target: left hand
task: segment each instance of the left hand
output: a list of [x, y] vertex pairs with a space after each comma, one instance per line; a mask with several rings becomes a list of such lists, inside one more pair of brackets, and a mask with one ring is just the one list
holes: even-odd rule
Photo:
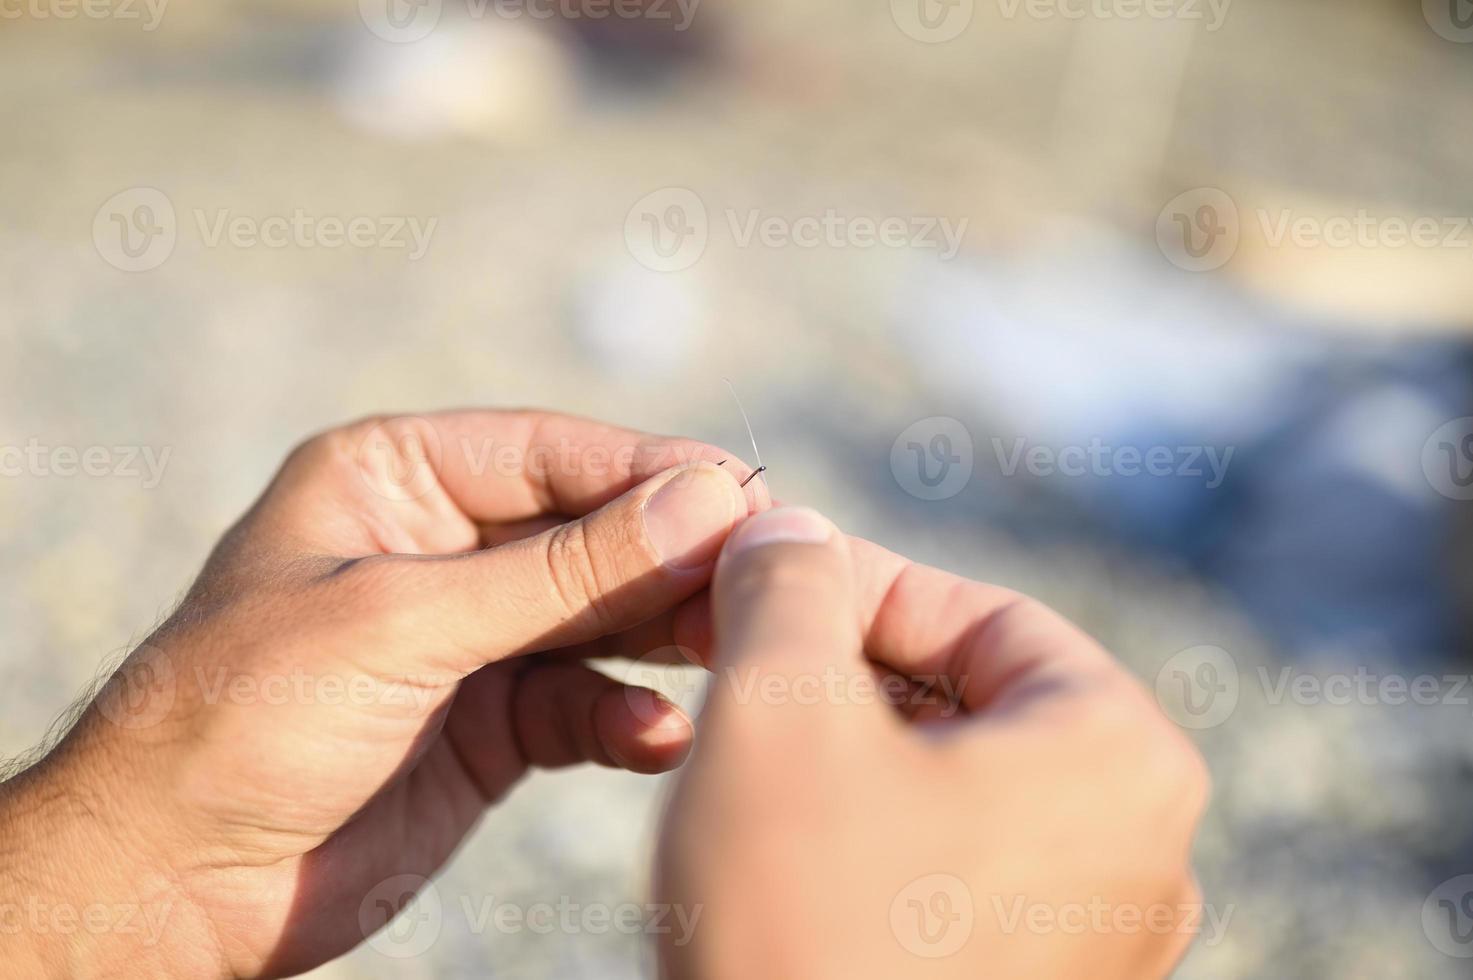
[[397, 874], [428, 875], [441, 865], [480, 818], [531, 766], [558, 767], [586, 761], [655, 773], [680, 764], [691, 742], [689, 719], [654, 693], [627, 688], [582, 663], [585, 658], [642, 654], [674, 643], [674, 607], [708, 583], [714, 558], [734, 524], [769, 504], [760, 481], [738, 487], [750, 469], [717, 448], [543, 413], [461, 412], [418, 418], [368, 420], [315, 437], [293, 453], [262, 498], [222, 541], [178, 611], [125, 662], [62, 743], [39, 764], [0, 788], [0, 889], [59, 904], [123, 903], [169, 909], [164, 936], [150, 948], [115, 932], [32, 933], [5, 955], [21, 969], [52, 976], [273, 976], [301, 972], [343, 953], [365, 938], [359, 910], [374, 884]]

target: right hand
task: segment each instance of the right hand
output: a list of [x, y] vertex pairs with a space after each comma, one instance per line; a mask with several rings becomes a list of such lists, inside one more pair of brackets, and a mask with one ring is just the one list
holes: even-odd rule
[[[698, 728], [697, 744], [670, 804], [660, 851], [659, 898], [702, 913], [689, 942], [662, 948], [664, 972], [674, 978], [1092, 977], [1136, 980], [1168, 974], [1189, 943], [1201, 902], [1190, 867], [1191, 842], [1208, 794], [1208, 778], [1198, 755], [1116, 661], [1064, 619], [1031, 599], [909, 562], [859, 539], [848, 539], [811, 510], [784, 508], [750, 518], [727, 540], [710, 594], [715, 680]], [[888, 703], [863, 684], [884, 678], [937, 681], [926, 697], [912, 683]], [[954, 717], [945, 702], [946, 691], [960, 692]]]

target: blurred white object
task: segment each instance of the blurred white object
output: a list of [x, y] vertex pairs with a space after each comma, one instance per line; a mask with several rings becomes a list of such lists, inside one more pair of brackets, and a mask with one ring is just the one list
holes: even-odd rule
[[425, 37], [409, 43], [389, 43], [365, 30], [359, 31], [336, 84], [338, 105], [345, 116], [361, 127], [398, 139], [466, 137], [500, 140], [523, 140], [554, 128], [568, 113], [575, 97], [575, 66], [568, 49], [552, 35], [529, 24], [489, 16], [476, 21], [441, 19]]
[[687, 368], [705, 322], [703, 292], [685, 275], [656, 272], [625, 258], [598, 268], [579, 288], [574, 315], [574, 329], [579, 344], [611, 377], [665, 378]]
[[1270, 329], [1241, 300], [1209, 281], [1167, 276], [1123, 243], [1108, 240], [1079, 242], [1071, 252], [1026, 256], [1003, 265], [982, 268], [943, 262], [921, 272], [898, 314], [898, 336], [929, 385], [967, 394], [977, 409], [1016, 426], [1036, 440], [1072, 443], [1166, 428], [1230, 443], [1262, 429], [1303, 367], [1322, 356], [1319, 342]]

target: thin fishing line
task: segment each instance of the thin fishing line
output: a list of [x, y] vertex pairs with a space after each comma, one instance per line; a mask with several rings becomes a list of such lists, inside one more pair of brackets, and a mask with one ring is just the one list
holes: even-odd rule
[[[754, 479], [766, 472], [767, 467], [762, 463], [760, 453], [749, 417], [730, 379], [723, 377], [724, 382], [730, 391], [745, 424], [754, 453], [754, 457], [758, 465], [752, 474], [740, 485], [744, 487]], [[768, 484], [764, 475], [762, 476], [764, 485]]]

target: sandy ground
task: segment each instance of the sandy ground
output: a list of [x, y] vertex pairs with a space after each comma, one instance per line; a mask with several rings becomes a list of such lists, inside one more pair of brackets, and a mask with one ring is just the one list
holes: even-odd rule
[[[459, 405], [541, 405], [745, 448], [745, 432], [719, 378], [732, 377], [746, 399], [778, 495], [824, 508], [849, 529], [925, 560], [1035, 592], [1081, 621], [1152, 683], [1174, 653], [1207, 644], [1232, 650], [1241, 671], [1278, 670], [1279, 658], [1220, 595], [1121, 553], [1026, 543], [987, 522], [989, 496], [1006, 490], [983, 476], [946, 501], [915, 500], [890, 465], [892, 443], [917, 420], [950, 414], [988, 431], [983, 393], [935, 383], [947, 367], [905, 317], [941, 261], [935, 249], [765, 247], [740, 241], [741, 216], [851, 213], [969, 219], [955, 264], [980, 268], [1086, 239], [1161, 264], [1151, 232], [1163, 202], [1184, 188], [1216, 183], [1251, 201], [1297, 194], [1467, 211], [1465, 50], [1434, 37], [1416, 15], [1373, 4], [1239, 4], [1215, 33], [1193, 25], [1009, 20], [987, 4], [958, 43], [928, 46], [903, 35], [882, 3], [863, 13], [835, 3], [704, 8], [698, 25], [723, 53], [711, 66], [637, 88], [594, 72], [545, 26], [447, 13], [427, 40], [398, 46], [372, 36], [351, 5], [171, 7], [153, 33], [132, 22], [25, 19], [0, 25], [0, 416], [6, 445], [130, 447], [163, 463], [158, 479], [118, 463], [109, 476], [0, 478], [0, 754], [28, 748], [79, 690], [171, 607], [216, 537], [259, 491], [286, 450], [306, 433], [360, 414]], [[1232, 719], [1199, 735], [1217, 778], [1217, 802], [1203, 834], [1198, 867], [1223, 930], [1207, 925], [1183, 978], [1458, 976], [1459, 961], [1439, 953], [1421, 924], [1424, 899], [1466, 856], [1467, 710], [1270, 705], [1261, 686], [1246, 685]], [[500, 930], [482, 916], [489, 903], [641, 903], [661, 781], [592, 770], [532, 778], [492, 815], [441, 880], [428, 951], [403, 960], [366, 947], [320, 977], [633, 977], [650, 975], [643, 937], [579, 930], [548, 935]], [[297, 213], [434, 225], [425, 247], [260, 247], [211, 237], [220, 220]], [[1383, 278], [1349, 273], [1338, 255], [1233, 264], [1225, 280], [1323, 310], [1388, 303]], [[636, 202], [674, 187], [696, 192], [709, 214], [708, 245], [698, 261], [675, 273], [652, 272], [624, 231]], [[147, 270], [124, 272], [106, 202], [144, 187], [163, 192], [174, 215], [173, 251]], [[1422, 262], [1398, 309], [1431, 323], [1464, 300], [1465, 273]]]

